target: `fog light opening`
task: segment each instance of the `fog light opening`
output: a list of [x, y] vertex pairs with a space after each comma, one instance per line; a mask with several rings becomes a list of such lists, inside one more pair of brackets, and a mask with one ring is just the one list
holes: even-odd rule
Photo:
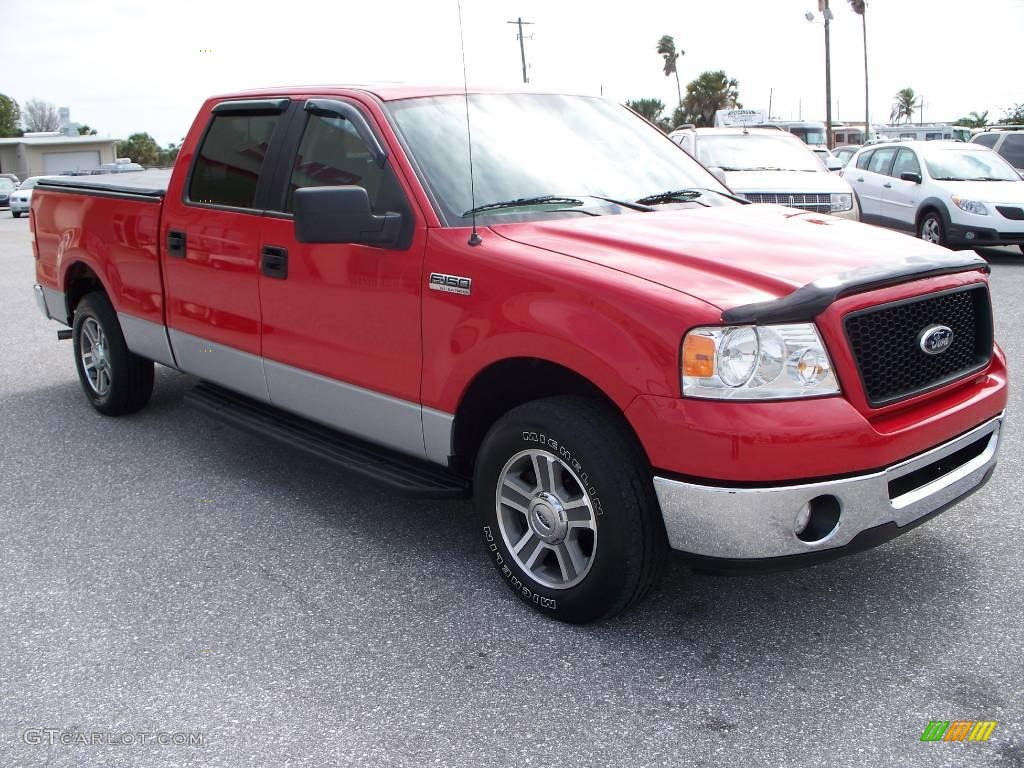
[[810, 500], [799, 510], [794, 521], [794, 532], [799, 539], [808, 543], [816, 543], [826, 538], [838, 527], [841, 511], [841, 506], [837, 497], [830, 495], [823, 495]]

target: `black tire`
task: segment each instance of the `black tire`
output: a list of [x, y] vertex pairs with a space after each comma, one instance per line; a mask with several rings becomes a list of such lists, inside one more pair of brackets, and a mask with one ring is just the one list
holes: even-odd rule
[[931, 210], [925, 213], [919, 222], [917, 234], [920, 239], [927, 240], [926, 233], [929, 230], [937, 234], [938, 239], [930, 241], [944, 247], [948, 247], [944, 222], [942, 216], [936, 211]]
[[[105, 293], [99, 291], [90, 293], [81, 299], [75, 310], [72, 336], [75, 362], [83, 390], [87, 398], [96, 410], [105, 415], [116, 416], [137, 412], [147, 404], [153, 391], [154, 381], [154, 363], [131, 353], [128, 349], [114, 309]], [[83, 359], [83, 330], [89, 320], [94, 320], [101, 330], [105, 340], [103, 356], [109, 384], [102, 393], [92, 384]], [[92, 346], [86, 338], [86, 344]]]
[[[619, 414], [599, 402], [577, 397], [560, 396], [531, 402], [509, 411], [493, 426], [483, 441], [475, 468], [475, 497], [488, 555], [517, 597], [550, 617], [575, 624], [612, 617], [644, 598], [660, 578], [669, 548], [653, 485], [652, 472], [636, 439]], [[537, 486], [536, 474], [517, 475], [511, 470], [532, 459], [529, 450], [559, 459], [551, 465], [560, 476], [556, 483], [576, 513], [589, 514], [594, 533], [583, 530], [567, 533], [563, 542], [590, 565], [578, 570], [576, 583], [566, 577], [566, 570], [554, 549], [539, 556], [529, 572], [511, 551], [506, 536], [539, 543], [537, 523], [529, 523], [530, 516], [497, 502], [498, 485], [508, 465], [512, 479], [523, 479], [523, 486]], [[512, 496], [533, 510], [543, 489], [534, 487], [533, 495]], [[563, 581], [561, 586], [542, 583], [538, 568]], [[554, 511], [555, 523], [567, 513]]]
[[1021, 251], [1023, 255], [1024, 253], [1024, 244], [1018, 246]]
[[13, 218], [20, 218], [21, 214], [21, 212], [16, 212], [12, 211], [12, 214]]

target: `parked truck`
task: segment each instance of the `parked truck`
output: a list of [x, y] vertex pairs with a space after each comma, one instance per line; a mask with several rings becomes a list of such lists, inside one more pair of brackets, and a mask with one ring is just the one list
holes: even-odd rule
[[171, 171], [43, 180], [30, 202], [41, 312], [67, 326], [84, 395], [98, 412], [114, 417], [142, 410], [154, 386], [154, 362], [199, 377], [188, 398], [207, 413], [320, 457], [324, 473], [339, 465], [404, 493], [475, 498], [485, 555], [520, 600], [549, 616], [576, 623], [606, 618], [638, 602], [656, 583], [670, 549], [681, 550], [693, 565], [712, 570], [793, 567], [863, 550], [913, 528], [982, 486], [994, 470], [1007, 397], [1006, 361], [995, 343], [985, 261], [824, 213], [741, 201], [667, 137], [624, 108], [600, 98], [384, 86], [288, 89], [223, 95], [205, 101]]

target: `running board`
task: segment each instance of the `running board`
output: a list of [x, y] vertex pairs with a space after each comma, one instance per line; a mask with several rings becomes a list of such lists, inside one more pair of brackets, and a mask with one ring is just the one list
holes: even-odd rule
[[413, 458], [344, 434], [273, 406], [207, 383], [201, 383], [186, 394], [185, 399], [193, 405], [238, 428], [270, 438], [345, 469], [380, 482], [404, 494], [422, 497], [464, 498], [470, 495], [469, 482], [442, 466]]

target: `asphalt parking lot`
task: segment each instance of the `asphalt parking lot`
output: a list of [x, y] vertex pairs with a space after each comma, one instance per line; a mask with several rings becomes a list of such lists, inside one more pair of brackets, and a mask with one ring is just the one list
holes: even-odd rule
[[[194, 380], [159, 367], [152, 405], [136, 416], [114, 420], [93, 413], [80, 392], [70, 349], [35, 307], [28, 221], [0, 218], [0, 767], [41, 766], [716, 766], [1024, 766], [1024, 585], [1021, 578], [1024, 437], [1016, 425], [1022, 388], [1014, 386], [1002, 461], [989, 485], [957, 508], [879, 549], [811, 569], [768, 576], [694, 576], [675, 560], [654, 597], [626, 616], [597, 626], [573, 627], [546, 620], [518, 603], [484, 557], [469, 504], [405, 499], [207, 419], [181, 399]], [[1014, 248], [984, 252], [991, 263], [998, 336], [1015, 375], [1024, 359], [1024, 256]], [[201, 733], [202, 745], [30, 744], [30, 729], [114, 733]], [[922, 743], [919, 739], [929, 720], [998, 720], [988, 743]]]

